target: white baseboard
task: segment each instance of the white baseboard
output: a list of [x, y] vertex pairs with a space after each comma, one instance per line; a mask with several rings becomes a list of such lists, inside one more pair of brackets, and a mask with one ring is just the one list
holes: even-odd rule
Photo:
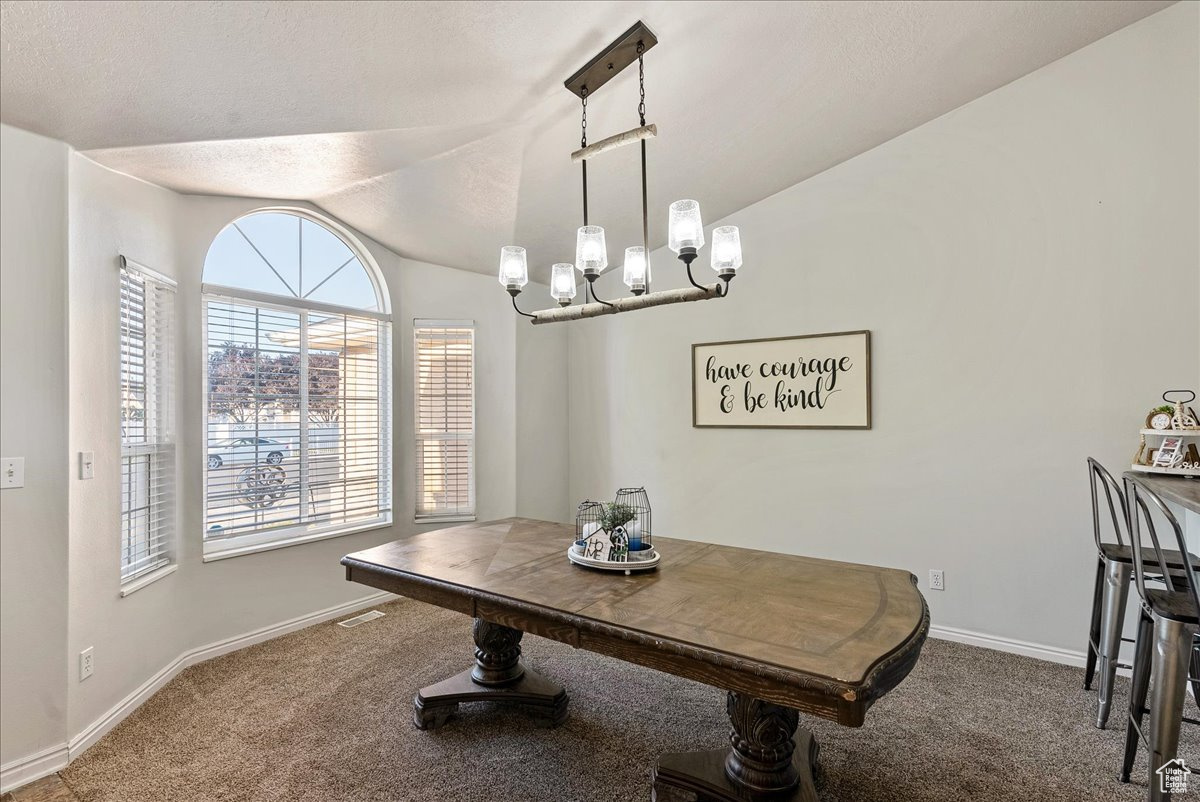
[[74, 737], [70, 741], [0, 767], [0, 794], [60, 770], [111, 730], [184, 669], [207, 660], [337, 617], [397, 598], [394, 594], [379, 592], [353, 601], [334, 606], [187, 651], [165, 666], [112, 708]]
[[1086, 660], [1086, 652], [1069, 650], [1037, 643], [1000, 637], [957, 628], [934, 625], [930, 627], [930, 636], [939, 639], [1031, 657], [1051, 662], [1084, 668]]
[[33, 781], [49, 775], [65, 767], [69, 761], [68, 744], [63, 743], [0, 766], [0, 793], [4, 793]]

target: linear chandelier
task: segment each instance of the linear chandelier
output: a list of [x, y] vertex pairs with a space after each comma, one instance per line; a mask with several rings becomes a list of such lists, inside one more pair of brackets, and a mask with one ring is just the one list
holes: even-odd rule
[[[740, 234], [737, 226], [721, 226], [712, 230], [711, 265], [722, 283], [703, 285], [694, 280], [691, 267], [705, 241], [699, 203], [694, 200], [679, 200], [669, 205], [668, 246], [684, 264], [691, 287], [650, 293], [651, 271], [648, 232], [646, 141], [657, 136], [657, 126], [646, 123], [645, 106], [644, 53], [658, 43], [655, 36], [640, 20], [565, 82], [565, 87], [582, 100], [581, 147], [571, 154], [572, 161], [581, 163], [583, 224], [577, 231], [575, 263], [556, 263], [551, 268], [550, 294], [560, 307], [526, 314], [517, 305], [517, 297], [529, 280], [526, 249], [515, 245], [501, 247], [499, 280], [511, 297], [515, 311], [538, 324], [576, 320], [648, 307], [726, 297], [730, 283], [742, 265]], [[588, 223], [588, 159], [635, 142], [641, 146], [642, 244], [624, 249], [623, 279], [633, 296], [606, 301], [595, 295], [594, 282], [609, 267], [604, 227]], [[639, 68], [639, 127], [587, 144], [587, 101], [598, 89], [635, 61]], [[584, 304], [572, 304], [577, 294], [576, 269], [586, 279]]]

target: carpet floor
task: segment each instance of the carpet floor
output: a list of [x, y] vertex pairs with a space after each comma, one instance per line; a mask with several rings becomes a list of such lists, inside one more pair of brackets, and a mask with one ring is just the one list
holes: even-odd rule
[[[349, 630], [328, 622], [188, 668], [61, 773], [81, 802], [201, 802], [205, 800], [301, 800], [355, 802], [453, 800], [648, 800], [650, 768], [660, 753], [723, 747], [728, 730], [723, 691], [527, 635], [523, 644], [527, 663], [566, 686], [571, 699], [568, 722], [555, 730], [536, 729], [521, 713], [487, 705], [469, 705], [439, 731], [418, 732], [410, 721], [414, 691], [469, 666], [472, 653], [469, 618], [404, 599], [380, 607], [387, 616]], [[1140, 800], [1146, 793], [1146, 756], [1140, 752], [1133, 783], [1124, 786], [1117, 780], [1123, 744], [1127, 681], [1121, 680], [1110, 730], [1098, 731], [1091, 724], [1095, 696], [1081, 689], [1081, 669], [930, 639], [910, 677], [869, 711], [865, 726], [856, 730], [801, 716], [818, 737], [825, 776], [821, 800], [879, 802], [966, 799], [1031, 802], [1038, 800]], [[1185, 724], [1181, 754], [1200, 757], [1200, 733]]]

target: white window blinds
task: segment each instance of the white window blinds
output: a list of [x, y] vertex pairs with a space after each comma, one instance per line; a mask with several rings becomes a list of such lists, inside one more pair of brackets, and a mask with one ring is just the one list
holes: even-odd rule
[[207, 382], [206, 387], [205, 524], [206, 554], [390, 521], [390, 324], [382, 318], [283, 304], [269, 304], [209, 295], [205, 300]]
[[172, 281], [123, 259], [120, 274], [120, 393], [122, 465], [121, 470], [121, 580], [128, 581], [170, 563], [175, 529], [175, 454], [173, 408], [175, 400], [173, 355], [175, 286]]
[[472, 321], [443, 321], [417, 320], [414, 327], [415, 341], [415, 387], [417, 495], [415, 519], [473, 519], [475, 512], [475, 436], [474, 325]]

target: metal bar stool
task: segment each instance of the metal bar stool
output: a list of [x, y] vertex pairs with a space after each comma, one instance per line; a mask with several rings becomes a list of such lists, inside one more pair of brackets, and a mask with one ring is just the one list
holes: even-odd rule
[[[1089, 690], [1099, 661], [1100, 684], [1098, 694], [1096, 726], [1104, 730], [1110, 711], [1120, 645], [1124, 622], [1133, 556], [1123, 537], [1123, 529], [1128, 518], [1125, 496], [1113, 476], [1096, 460], [1089, 457], [1088, 462], [1091, 497], [1093, 532], [1098, 557], [1085, 672], [1084, 688]], [[1098, 491], [1103, 490], [1116, 543], [1105, 542], [1102, 537], [1102, 519]]]
[[[1115, 478], [1097, 460], [1088, 457], [1092, 512], [1093, 532], [1098, 558], [1085, 671], [1084, 688], [1089, 690], [1098, 668], [1099, 682], [1095, 727], [1104, 730], [1110, 713], [1117, 669], [1133, 667], [1118, 661], [1121, 642], [1134, 642], [1122, 636], [1134, 555], [1125, 536], [1130, 515], [1125, 495]], [[1167, 570], [1178, 572], [1188, 563], [1200, 567], [1200, 557], [1174, 550], [1163, 550]], [[1104, 517], [1100, 503], [1100, 489], [1102, 489], [1115, 542], [1105, 542], [1102, 533]], [[1162, 577], [1153, 568], [1146, 581], [1161, 582]]]
[[[1182, 527], [1157, 494], [1127, 478], [1125, 484], [1128, 503], [1128, 530], [1133, 548], [1133, 571], [1137, 590], [1142, 600], [1130, 695], [1129, 719], [1121, 780], [1128, 783], [1139, 740], [1147, 741], [1149, 750], [1149, 799], [1153, 802], [1171, 799], [1158, 773], [1177, 759], [1181, 722], [1200, 723], [1183, 715], [1189, 662], [1194, 661], [1197, 630], [1200, 623], [1200, 586], [1197, 582], [1197, 570], [1191, 560], [1184, 561], [1183, 570], [1173, 570], [1160, 541], [1150, 511], [1152, 506], [1170, 526], [1180, 552], [1187, 553]], [[1166, 589], [1146, 588], [1147, 570], [1157, 571]], [[1148, 553], [1142, 538], [1143, 525], [1154, 553]], [[1142, 728], [1143, 716], [1149, 712], [1148, 738]], [[1194, 692], [1199, 689], [1196, 678], [1192, 678]]]

